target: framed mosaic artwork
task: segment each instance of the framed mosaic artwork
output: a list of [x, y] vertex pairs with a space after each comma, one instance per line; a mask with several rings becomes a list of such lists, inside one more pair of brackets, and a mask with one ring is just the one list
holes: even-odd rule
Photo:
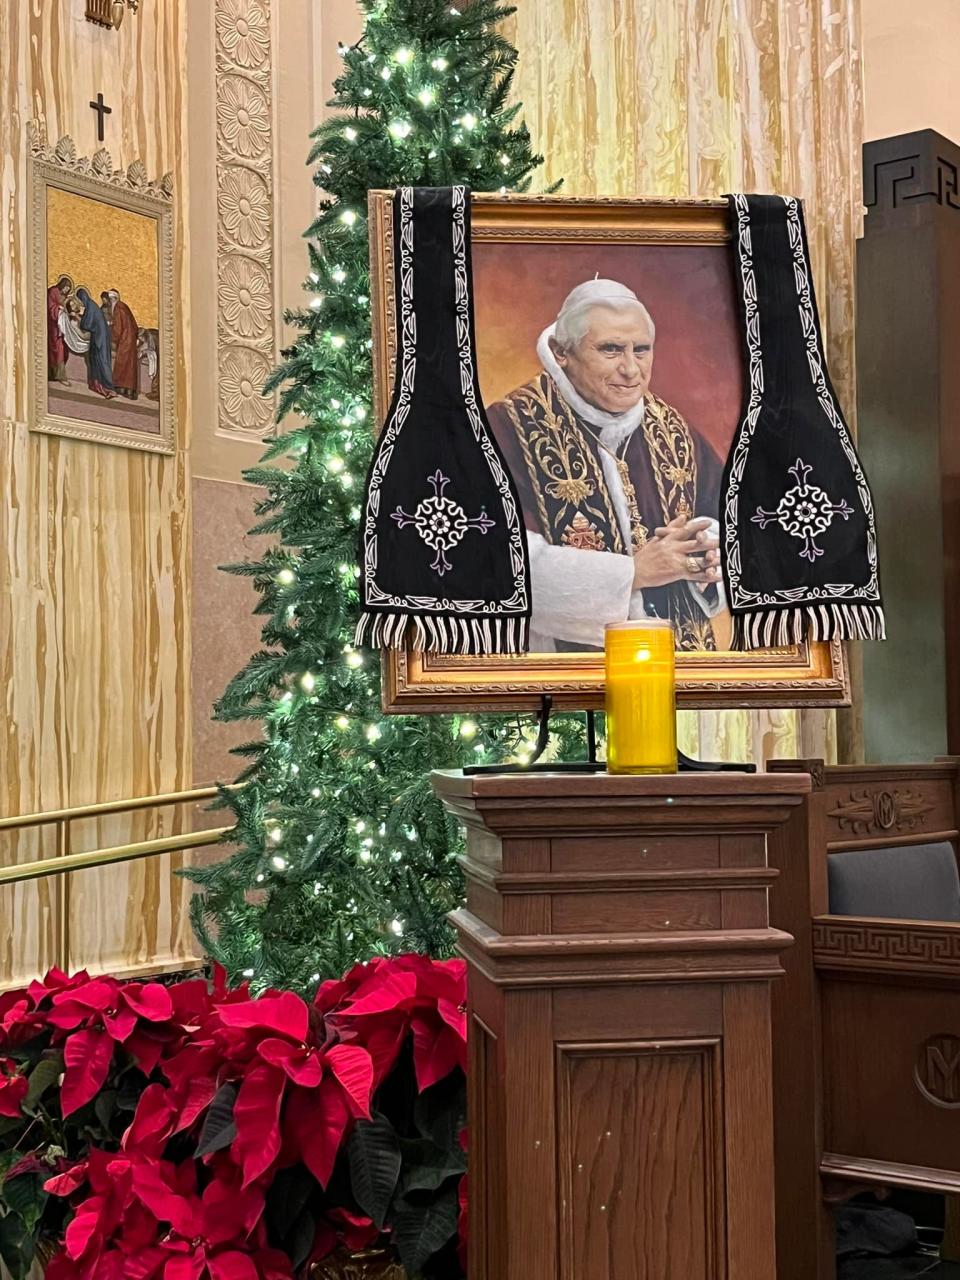
[[31, 140], [31, 279], [33, 363], [31, 428], [36, 431], [160, 453], [174, 453], [176, 439], [172, 187], [169, 177], [152, 183], [140, 161], [115, 171], [109, 153], [102, 149], [89, 159], [78, 156], [72, 140], [64, 137], [51, 147], [36, 128]]

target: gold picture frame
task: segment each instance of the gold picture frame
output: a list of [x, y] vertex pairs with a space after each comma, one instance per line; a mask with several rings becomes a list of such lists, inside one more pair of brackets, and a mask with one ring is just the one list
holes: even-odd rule
[[177, 361], [174, 316], [173, 186], [169, 175], [152, 182], [142, 162], [136, 160], [124, 170], [114, 169], [110, 153], [102, 149], [91, 158], [81, 157], [69, 136], [49, 146], [41, 129], [33, 125], [30, 142], [30, 276], [32, 359], [30, 429], [36, 432], [170, 455], [177, 447], [175, 376]]
[[[725, 200], [660, 200], [574, 199], [558, 196], [473, 194], [472, 237], [476, 291], [479, 297], [484, 246], [650, 246], [724, 246], [730, 242]], [[390, 650], [383, 653], [383, 706], [388, 713], [449, 712], [456, 709], [514, 711], [538, 709], [545, 694], [552, 698], [555, 709], [601, 709], [604, 698], [603, 653], [532, 653], [521, 656], [465, 656]], [[682, 652], [677, 655], [678, 704], [684, 708], [771, 707], [835, 707], [849, 705], [850, 696], [842, 643], [831, 642], [752, 652]], [[375, 417], [381, 423], [389, 406], [394, 380], [396, 349], [395, 287], [391, 191], [370, 191], [369, 202]], [[483, 379], [484, 319], [477, 308], [478, 365]]]

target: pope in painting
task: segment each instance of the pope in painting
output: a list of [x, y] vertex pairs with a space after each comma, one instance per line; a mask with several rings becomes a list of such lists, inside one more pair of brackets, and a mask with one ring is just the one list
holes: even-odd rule
[[716, 453], [677, 409], [657, 396], [651, 388], [657, 335], [654, 319], [635, 291], [613, 279], [592, 279], [578, 285], [567, 295], [553, 323], [543, 330], [536, 349], [542, 372], [487, 408], [487, 416], [516, 479], [528, 532], [532, 586], [531, 651], [585, 651], [603, 647], [604, 624], [649, 616], [672, 619], [679, 650], [717, 650], [714, 623], [726, 610], [720, 566], [718, 509], [722, 464]]

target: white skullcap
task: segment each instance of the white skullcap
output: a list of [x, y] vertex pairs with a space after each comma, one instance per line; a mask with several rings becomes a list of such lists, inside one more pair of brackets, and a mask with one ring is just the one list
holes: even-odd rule
[[621, 302], [626, 301], [639, 302], [636, 293], [623, 284], [614, 280], [596, 278], [577, 285], [566, 297], [560, 310], [560, 315], [572, 308], [585, 304], [594, 305], [600, 302], [611, 301]]
[[608, 279], [595, 278], [579, 284], [567, 295], [558, 314], [554, 334], [556, 341], [561, 349], [568, 350], [577, 346], [587, 331], [587, 320], [590, 310], [597, 306], [605, 306], [615, 310], [622, 310], [629, 306], [638, 306], [650, 327], [652, 341], [655, 337], [655, 326], [652, 318], [644, 305], [633, 291], [623, 283]]

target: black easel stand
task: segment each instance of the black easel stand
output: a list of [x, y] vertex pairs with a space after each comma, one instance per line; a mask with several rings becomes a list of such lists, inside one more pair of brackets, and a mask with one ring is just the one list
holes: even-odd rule
[[[585, 761], [552, 762], [538, 763], [549, 742], [549, 721], [552, 710], [552, 696], [543, 694], [538, 719], [538, 735], [534, 751], [529, 762], [466, 766], [463, 771], [465, 775], [539, 772], [562, 773], [601, 773], [606, 771], [605, 762], [597, 761], [597, 750], [595, 712], [590, 710], [585, 713], [588, 757]], [[755, 764], [697, 761], [678, 751], [678, 772], [731, 772], [756, 773]]]

